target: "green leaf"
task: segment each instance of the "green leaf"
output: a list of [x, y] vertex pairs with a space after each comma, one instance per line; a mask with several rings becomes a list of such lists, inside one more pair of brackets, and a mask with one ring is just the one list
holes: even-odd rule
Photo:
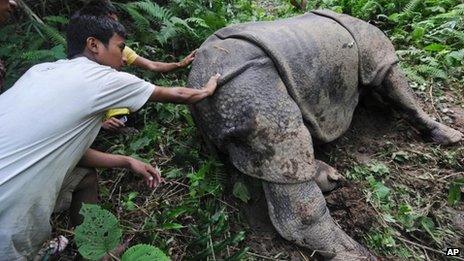
[[386, 213], [382, 215], [383, 219], [387, 222], [392, 223], [396, 222], [395, 218], [390, 214], [388, 213]]
[[412, 33], [411, 36], [414, 41], [422, 39], [422, 37], [423, 37], [425, 33], [425, 29], [422, 27], [416, 27]]
[[381, 163], [375, 163], [370, 165], [370, 169], [372, 172], [377, 174], [381, 176], [389, 173], [389, 169], [388, 168], [385, 164]]
[[133, 246], [126, 251], [123, 255], [121, 260], [124, 261], [168, 261], [171, 259], [161, 250], [153, 246], [144, 244], [139, 244], [134, 246]]
[[110, 212], [97, 205], [85, 204], [84, 203], [79, 213], [84, 216], [84, 222], [75, 229], [75, 239], [80, 254], [85, 258], [93, 260], [97, 260], [104, 256], [108, 252], [114, 249], [120, 242], [122, 232], [115, 216]]
[[448, 203], [452, 206], [456, 206], [461, 200], [461, 187], [464, 187], [464, 179], [458, 179], [451, 184], [448, 194]]
[[382, 199], [386, 198], [389, 194], [390, 193], [390, 189], [380, 182], [377, 182], [375, 186], [375, 192], [378, 198]]
[[144, 136], [136, 140], [130, 144], [130, 148], [132, 151], [136, 151], [143, 148], [144, 147], [150, 144], [150, 143], [152, 139], [148, 137]]
[[233, 195], [241, 200], [246, 203], [250, 199], [250, 195], [248, 190], [246, 186], [241, 182], [236, 182], [234, 185], [233, 191]]
[[443, 50], [447, 47], [445, 45], [434, 43], [433, 43], [429, 45], [425, 47], [424, 46], [424, 50], [432, 52], [438, 52]]
[[181, 170], [182, 169], [177, 168], [173, 168], [166, 172], [163, 176], [166, 178], [178, 178], [184, 176], [184, 175]]
[[60, 45], [54, 46], [51, 50], [53, 53], [55, 59], [65, 59], [66, 57], [65, 48], [61, 43]]
[[171, 229], [176, 230], [178, 230], [184, 227], [183, 225], [176, 223], [166, 223], [162, 225], [162, 228], [167, 230]]
[[422, 227], [436, 242], [440, 242], [435, 236], [434, 234], [435, 230], [435, 225], [432, 219], [428, 217], [422, 217], [420, 221], [420, 223]]

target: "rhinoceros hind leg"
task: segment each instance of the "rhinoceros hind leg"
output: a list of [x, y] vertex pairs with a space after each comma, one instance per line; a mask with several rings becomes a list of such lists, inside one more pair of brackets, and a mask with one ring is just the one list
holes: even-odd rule
[[376, 90], [391, 103], [396, 106], [407, 115], [408, 119], [424, 134], [430, 137], [435, 142], [446, 145], [458, 142], [463, 138], [463, 134], [460, 132], [433, 120], [419, 107], [409, 86], [406, 78], [397, 65], [394, 65], [390, 70], [385, 78], [381, 87]]
[[334, 221], [330, 215], [324, 198], [318, 186], [315, 181], [295, 184], [284, 184], [272, 183], [263, 181], [263, 186], [268, 204], [269, 214], [272, 222], [277, 231], [286, 239], [299, 245], [316, 251], [322, 255], [325, 259], [350, 261], [351, 260], [377, 260], [370, 252], [346, 234]]

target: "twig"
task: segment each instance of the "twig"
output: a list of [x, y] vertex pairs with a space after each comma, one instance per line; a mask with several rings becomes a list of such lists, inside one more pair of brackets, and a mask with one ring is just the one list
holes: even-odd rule
[[268, 260], [280, 261], [284, 261], [286, 260], [280, 259], [276, 259], [272, 257], [269, 257], [261, 255], [248, 251], [247, 254], [257, 257], [262, 258]]
[[[396, 238], [406, 243], [414, 245], [414, 246], [422, 248], [430, 251], [436, 253], [443, 255], [447, 255], [444, 252], [437, 250], [421, 244], [416, 243], [412, 241], [411, 241], [399, 236], [399, 237]], [[456, 257], [454, 257], [455, 259], [460, 260], [464, 260], [464, 258]]]
[[445, 180], [451, 177], [455, 176], [464, 175], [464, 172], [455, 172], [457, 173], [453, 173], [442, 177], [438, 179], [440, 181]]
[[240, 210], [235, 207], [224, 201], [220, 199], [217, 199], [218, 201], [233, 209], [234, 211], [238, 211]]
[[211, 251], [213, 256], [213, 260], [216, 260], [214, 249], [213, 244], [211, 233], [211, 226], [208, 226], [208, 231], [209, 239], [211, 240], [209, 240]]
[[74, 231], [69, 230], [60, 228], [56, 228], [57, 231], [68, 233], [72, 235], [76, 234], [75, 233]]
[[120, 261], [120, 259], [113, 254], [114, 253], [108, 252], [109, 257], [110, 256], [115, 260]]
[[430, 258], [429, 258], [426, 250], [424, 249], [423, 249], [425, 256], [426, 260], [430, 260]]
[[114, 184], [113, 185], [112, 191], [111, 191], [109, 196], [108, 199], [109, 200], [113, 199], [112, 198], [112, 196], [114, 192], [116, 189], [117, 185], [121, 180], [125, 173], [125, 171], [124, 171], [120, 173], [117, 178]]
[[431, 105], [436, 115], [440, 122], [442, 122], [442, 118], [440, 116], [434, 104], [433, 91], [433, 84], [431, 84], [430, 87], [429, 91], [429, 95], [431, 100]]
[[298, 251], [301, 256], [305, 261], [310, 261], [308, 259], [302, 252], [298, 250]]

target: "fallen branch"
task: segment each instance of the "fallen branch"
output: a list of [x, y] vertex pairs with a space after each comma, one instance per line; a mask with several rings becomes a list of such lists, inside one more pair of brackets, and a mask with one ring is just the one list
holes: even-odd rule
[[[419, 247], [435, 253], [443, 255], [447, 255], [442, 251], [440, 251], [429, 247], [406, 239], [402, 237], [398, 237], [396, 238], [406, 243], [411, 244], [417, 247]], [[464, 258], [457, 257], [453, 257], [458, 260], [462, 260], [464, 261]]]

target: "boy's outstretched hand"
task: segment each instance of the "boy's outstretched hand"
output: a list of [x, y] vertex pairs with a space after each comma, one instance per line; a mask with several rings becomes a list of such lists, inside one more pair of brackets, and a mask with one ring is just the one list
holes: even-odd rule
[[193, 51], [180, 62], [179, 63], [179, 67], [185, 67], [189, 65], [194, 59], [197, 51], [197, 49]]
[[160, 174], [160, 172], [158, 168], [154, 168], [154, 167], [148, 164], [133, 158], [132, 157], [129, 161], [130, 165], [130, 169], [135, 173], [143, 176], [147, 185], [151, 188], [153, 188], [159, 185], [160, 183], [164, 181]]
[[215, 91], [217, 87], [218, 83], [218, 79], [219, 79], [221, 75], [218, 73], [216, 73], [216, 74], [210, 77], [210, 78], [204, 87], [204, 89], [208, 91], [209, 96], [213, 94]]

